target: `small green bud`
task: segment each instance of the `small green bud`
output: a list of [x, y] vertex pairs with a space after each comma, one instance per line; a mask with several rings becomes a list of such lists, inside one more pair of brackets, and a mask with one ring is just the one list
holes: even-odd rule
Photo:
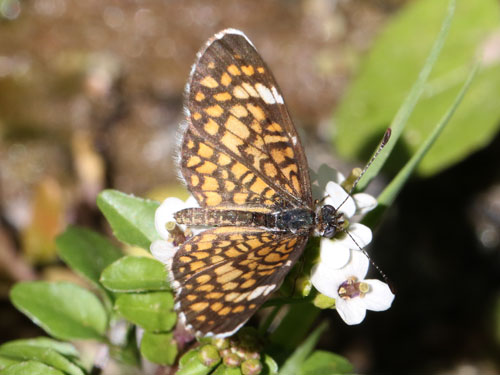
[[299, 277], [296, 281], [296, 285], [295, 283], [296, 289], [294, 295], [297, 296], [303, 297], [307, 297], [310, 293], [312, 289], [312, 283], [309, 277], [304, 275], [304, 276]]
[[313, 303], [315, 306], [321, 309], [326, 309], [335, 307], [335, 299], [329, 297], [320, 293], [318, 293], [318, 295], [314, 298]]
[[231, 368], [235, 368], [240, 366], [241, 362], [241, 360], [239, 356], [235, 353], [231, 353], [223, 357], [223, 362], [227, 367]]
[[241, 371], [243, 375], [257, 375], [261, 374], [263, 367], [260, 361], [256, 359], [249, 359], [245, 361], [244, 361], [241, 366]]
[[229, 343], [227, 339], [223, 338], [217, 338], [219, 339], [215, 339], [211, 342], [220, 350], [221, 350], [229, 348]]
[[218, 350], [214, 345], [206, 344], [200, 348], [198, 355], [199, 360], [206, 366], [208, 367], [212, 367], [213, 366], [220, 361], [220, 356]]

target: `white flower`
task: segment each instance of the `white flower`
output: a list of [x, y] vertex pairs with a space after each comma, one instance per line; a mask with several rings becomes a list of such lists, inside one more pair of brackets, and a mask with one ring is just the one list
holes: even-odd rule
[[[155, 229], [162, 239], [152, 242], [150, 249], [153, 256], [158, 260], [167, 265], [173, 257], [178, 248], [179, 247], [174, 245], [173, 241], [169, 240], [170, 235], [166, 227], [168, 222], [175, 222], [174, 213], [185, 208], [199, 207], [193, 196], [190, 196], [185, 202], [178, 198], [174, 197], [166, 198], [158, 208], [155, 213]], [[183, 232], [187, 228], [183, 225], [179, 225], [179, 226]]]
[[[326, 261], [332, 269], [338, 269], [345, 265], [349, 259], [350, 255], [350, 250], [358, 250], [368, 245], [372, 239], [372, 231], [366, 226], [359, 223], [352, 223], [347, 229], [348, 234], [342, 233], [331, 239], [326, 238], [322, 238], [320, 242], [320, 252], [321, 262]], [[377, 203], [376, 199], [369, 194], [361, 193], [350, 196], [340, 184], [346, 179], [339, 171], [333, 171], [334, 180], [327, 183], [325, 190], [325, 197], [324, 204], [330, 205], [343, 214], [345, 218], [349, 220], [354, 216], [360, 214], [364, 214], [376, 207]]]
[[342, 319], [349, 325], [359, 324], [364, 318], [366, 314], [366, 310], [381, 311], [387, 310], [391, 306], [394, 296], [387, 284], [379, 280], [373, 279], [364, 280], [368, 270], [369, 261], [365, 255], [359, 251], [350, 251], [350, 257], [349, 261], [343, 268], [332, 271], [327, 262], [321, 262], [313, 267], [311, 279], [314, 285], [322, 294], [335, 299], [335, 305], [338, 312]]

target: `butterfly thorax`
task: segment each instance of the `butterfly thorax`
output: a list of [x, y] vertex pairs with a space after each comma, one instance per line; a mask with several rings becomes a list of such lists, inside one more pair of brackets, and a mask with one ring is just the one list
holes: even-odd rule
[[326, 205], [320, 208], [317, 213], [308, 208], [297, 208], [285, 209], [270, 213], [266, 212], [258, 212], [246, 210], [237, 210], [198, 208], [189, 208], [181, 210], [175, 213], [174, 216], [178, 224], [184, 224], [190, 226], [252, 226], [294, 233], [301, 232], [308, 232], [314, 229], [322, 236], [332, 238], [341, 228], [344, 222], [343, 216], [336, 211], [332, 206]]

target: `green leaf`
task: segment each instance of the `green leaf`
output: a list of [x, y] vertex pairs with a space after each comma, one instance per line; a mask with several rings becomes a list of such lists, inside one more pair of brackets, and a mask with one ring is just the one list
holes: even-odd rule
[[441, 120], [435, 127], [433, 131], [421, 145], [417, 151], [378, 197], [378, 206], [372, 211], [367, 214], [363, 220], [363, 223], [371, 227], [373, 227], [381, 217], [386, 208], [390, 206], [417, 166], [437, 139], [448, 123], [459, 105], [473, 80], [478, 69], [478, 64], [471, 72], [467, 80], [451, 106]]
[[175, 375], [207, 375], [213, 371], [213, 367], [208, 367], [203, 364], [199, 359], [198, 355], [199, 351], [196, 349], [189, 351], [182, 356], [179, 361], [179, 369]]
[[278, 366], [275, 360], [270, 356], [266, 354], [264, 356], [263, 367], [263, 371], [262, 375], [274, 375], [278, 374], [278, 370], [279, 370]]
[[[379, 140], [415, 80], [441, 25], [447, 1], [422, 0], [409, 3], [383, 30], [339, 107], [335, 116], [338, 127], [336, 149], [345, 157], [367, 158], [366, 151], [372, 149], [372, 140]], [[493, 48], [494, 34], [498, 27], [499, 3], [495, 0], [458, 1], [447, 40], [422, 95], [409, 120], [404, 134], [391, 161], [393, 170], [399, 169], [418, 148], [425, 139], [453, 101], [466, 78], [472, 62], [484, 49]], [[431, 175], [457, 162], [489, 142], [498, 130], [500, 111], [498, 100], [500, 81], [500, 59], [495, 59], [484, 66], [456, 114], [443, 134], [418, 167], [419, 174]]]
[[15, 364], [8, 367], [1, 371], [0, 370], [0, 375], [54, 375], [64, 375], [64, 373], [54, 368], [37, 361], [27, 361], [21, 363]]
[[328, 325], [325, 321], [311, 333], [307, 339], [302, 343], [286, 361], [280, 369], [279, 374], [282, 375], [298, 374], [301, 367], [307, 358], [313, 350], [319, 339], [322, 333], [327, 329]]
[[26, 339], [21, 339], [7, 342], [9, 346], [22, 345], [26, 345], [39, 347], [44, 348], [50, 348], [63, 355], [66, 357], [73, 357], [78, 358], [79, 354], [75, 347], [71, 344], [67, 342], [63, 342], [59, 341], [46, 337], [36, 337], [38, 338]]
[[345, 374], [351, 374], [353, 371], [353, 365], [345, 358], [336, 354], [324, 351], [319, 351], [319, 350], [312, 353], [302, 365], [297, 375], [322, 375]]
[[65, 340], [78, 339], [88, 339], [105, 340], [104, 335], [107, 324], [107, 317], [104, 307], [95, 295], [83, 288], [71, 283], [61, 282], [53, 283], [37, 281], [39, 282], [26, 282], [15, 284], [10, 293], [11, 300], [14, 305], [48, 333], [57, 338]]
[[158, 334], [149, 332], [146, 331], [142, 337], [140, 349], [145, 358], [155, 363], [165, 365], [172, 365], [174, 362], [178, 352], [177, 345], [172, 333], [167, 334], [163, 333]]
[[175, 325], [177, 318], [177, 314], [173, 311], [174, 299], [172, 294], [168, 292], [151, 292], [153, 293], [135, 294], [124, 294], [119, 296], [115, 304], [115, 309], [125, 318], [135, 324], [140, 326], [146, 330], [158, 332], [163, 331], [170, 331]]
[[154, 223], [154, 218], [155, 212], [160, 203], [155, 201], [143, 199], [114, 190], [104, 190], [99, 195], [97, 199], [97, 205], [110, 224], [116, 237], [121, 241], [130, 245], [137, 246], [149, 250], [151, 242], [160, 239], [156, 231]]
[[41, 362], [71, 375], [82, 375], [84, 374], [83, 370], [59, 353], [52, 349], [47, 347], [40, 347], [31, 345], [13, 344], [7, 343], [0, 346], [0, 355], [6, 357], [23, 361], [35, 360]]
[[68, 227], [66, 231], [57, 237], [56, 242], [59, 254], [63, 261], [71, 268], [83, 276], [97, 286], [100, 286], [99, 279], [102, 272], [106, 267], [123, 256], [121, 250], [116, 247], [105, 237], [93, 231], [84, 228], [74, 227]]
[[100, 279], [101, 283], [108, 289], [114, 292], [137, 292], [157, 290], [166, 290], [170, 289], [167, 279], [167, 273], [164, 265], [160, 262], [152, 258], [131, 256], [124, 256], [107, 267], [103, 272]]
[[[1, 370], [7, 367], [20, 362], [19, 360], [16, 360], [9, 358], [1, 356], [0, 357], [0, 370]], [[1, 375], [1, 371], [0, 373]]]

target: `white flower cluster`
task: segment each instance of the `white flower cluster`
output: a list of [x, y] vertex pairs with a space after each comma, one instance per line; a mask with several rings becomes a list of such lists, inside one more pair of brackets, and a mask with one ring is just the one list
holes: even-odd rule
[[[320, 244], [320, 260], [311, 270], [311, 280], [315, 288], [323, 294], [335, 300], [335, 307], [342, 319], [349, 325], [359, 324], [364, 318], [367, 310], [380, 311], [386, 310], [391, 306], [394, 296], [387, 284], [379, 280], [371, 279], [365, 280], [369, 265], [369, 260], [361, 250], [372, 241], [372, 233], [369, 227], [359, 223], [352, 223], [347, 229], [348, 234], [344, 233], [338, 235], [332, 239], [322, 238]], [[335, 181], [330, 181], [326, 186], [324, 203], [336, 207], [348, 220], [355, 215], [363, 214], [375, 208], [377, 204], [376, 198], [361, 192], [350, 197], [341, 185], [345, 178], [341, 173], [335, 172]]]

